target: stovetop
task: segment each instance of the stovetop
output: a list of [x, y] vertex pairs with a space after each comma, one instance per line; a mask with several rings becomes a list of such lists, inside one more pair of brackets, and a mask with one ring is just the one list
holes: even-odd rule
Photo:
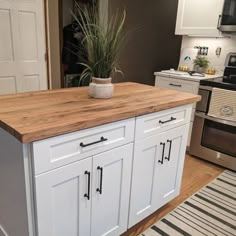
[[219, 80], [219, 78], [215, 80], [202, 80], [200, 81], [200, 85], [203, 85], [213, 87], [225, 89], [232, 90], [236, 91], [236, 83], [230, 83], [228, 79], [226, 77], [225, 79], [221, 78]]

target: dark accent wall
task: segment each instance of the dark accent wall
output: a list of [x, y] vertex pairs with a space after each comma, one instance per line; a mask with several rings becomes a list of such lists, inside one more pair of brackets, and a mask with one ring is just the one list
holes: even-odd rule
[[120, 10], [125, 8], [127, 13], [126, 23], [125, 28], [129, 35], [128, 37], [128, 41], [121, 55], [121, 68], [124, 73], [124, 78], [119, 73], [113, 76], [115, 82], [127, 81], [138, 82], [140, 83], [154, 85], [154, 77], [153, 73], [164, 69], [177, 68], [180, 54], [182, 36], [174, 36], [177, 11], [178, 0], [145, 0], [147, 1], [139, 0], [109, 0], [109, 11], [110, 15], [118, 9]]

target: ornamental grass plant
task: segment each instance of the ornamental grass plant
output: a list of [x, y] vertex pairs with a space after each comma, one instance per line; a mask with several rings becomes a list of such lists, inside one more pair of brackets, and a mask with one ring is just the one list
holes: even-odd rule
[[84, 66], [84, 69], [81, 75], [80, 79], [83, 83], [83, 80], [89, 77], [90, 79], [93, 77], [102, 79], [103, 78], [111, 78], [113, 73], [118, 72], [122, 73], [119, 66], [119, 59], [120, 53], [125, 44], [126, 39], [126, 35], [124, 31], [124, 25], [126, 17], [126, 11], [124, 10], [121, 15], [117, 9], [116, 13], [110, 17], [108, 23], [106, 24], [99, 14], [99, 10], [97, 6], [93, 4], [92, 6], [83, 8], [77, 3], [75, 3], [76, 9], [73, 13], [74, 18], [80, 27], [84, 36], [84, 37], [81, 43], [84, 57], [82, 62], [80, 64]]

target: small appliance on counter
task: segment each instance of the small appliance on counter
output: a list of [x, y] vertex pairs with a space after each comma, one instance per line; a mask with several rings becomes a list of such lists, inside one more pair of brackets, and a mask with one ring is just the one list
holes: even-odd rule
[[197, 104], [193, 126], [191, 143], [190, 146], [190, 154], [236, 171], [236, 150], [235, 146], [236, 142], [236, 53], [229, 53], [226, 59], [224, 74], [223, 78], [219, 78], [203, 80], [200, 81], [199, 93], [202, 97], [202, 100]]

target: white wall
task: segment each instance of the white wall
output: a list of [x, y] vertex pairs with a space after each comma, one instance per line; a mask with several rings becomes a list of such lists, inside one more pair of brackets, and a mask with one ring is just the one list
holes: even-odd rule
[[[205, 46], [209, 47], [208, 58], [210, 62], [210, 67], [214, 68], [216, 69], [218, 73], [222, 73], [224, 69], [224, 65], [226, 56], [229, 52], [236, 52], [236, 36], [234, 35], [235, 36], [231, 36], [231, 38], [207, 38], [195, 37], [183, 36], [182, 43], [182, 48], [185, 48], [197, 46]], [[222, 48], [220, 57], [219, 55], [218, 57], [215, 52], [216, 52], [217, 47], [221, 47]]]

